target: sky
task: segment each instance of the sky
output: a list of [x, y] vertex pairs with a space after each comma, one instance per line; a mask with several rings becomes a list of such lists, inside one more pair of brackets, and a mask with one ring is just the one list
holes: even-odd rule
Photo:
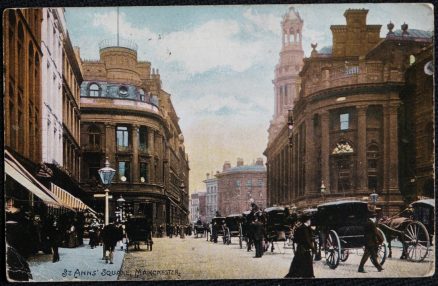
[[[291, 5], [236, 5], [227, 6], [119, 7], [120, 38], [135, 41], [138, 46], [138, 59], [151, 62], [152, 66], [160, 71], [163, 89], [170, 93], [185, 140], [186, 151], [189, 155], [190, 173], [190, 192], [205, 191], [205, 185], [202, 181], [206, 178], [206, 173], [221, 171], [224, 161], [230, 161], [234, 167], [239, 156], [247, 164], [252, 164], [256, 158], [262, 157], [267, 144], [269, 122], [272, 118], [274, 107], [274, 93], [272, 81], [281, 46], [281, 18]], [[331, 44], [330, 25], [345, 24], [344, 11], [350, 8], [368, 8], [367, 24], [381, 24], [381, 38], [388, 32], [386, 26], [391, 20], [398, 30], [405, 21], [410, 28], [433, 31], [433, 7], [426, 4], [397, 3], [393, 4], [299, 4], [293, 5], [304, 21], [303, 32], [303, 49], [307, 58], [311, 53], [310, 43], [318, 43], [318, 49]], [[80, 48], [82, 59], [99, 59], [99, 42], [106, 39], [116, 39], [117, 23], [117, 7], [89, 7], [85, 8], [66, 8], [67, 29], [73, 45]]]

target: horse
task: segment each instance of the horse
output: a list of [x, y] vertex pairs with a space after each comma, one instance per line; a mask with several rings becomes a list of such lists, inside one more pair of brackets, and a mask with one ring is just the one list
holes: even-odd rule
[[389, 251], [388, 258], [392, 258], [392, 249], [391, 244], [392, 240], [397, 239], [403, 244], [402, 253], [400, 259], [407, 259], [407, 249], [405, 245], [405, 240], [403, 232], [406, 228], [408, 224], [412, 223], [412, 218], [408, 217], [394, 217], [392, 218], [383, 216], [378, 222], [378, 227], [382, 230], [386, 237], [387, 242]]

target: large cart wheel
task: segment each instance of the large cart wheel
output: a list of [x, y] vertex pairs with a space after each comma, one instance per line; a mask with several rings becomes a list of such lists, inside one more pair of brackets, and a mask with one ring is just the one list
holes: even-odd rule
[[326, 261], [329, 266], [331, 269], [335, 269], [339, 264], [340, 257], [342, 252], [339, 237], [335, 231], [334, 230], [330, 230], [326, 238], [325, 245], [325, 251]]
[[341, 255], [340, 257], [340, 261], [343, 262], [347, 261], [347, 260], [349, 256], [349, 250], [347, 249], [342, 249]]
[[415, 221], [409, 224], [403, 232], [404, 244], [404, 248], [406, 252], [408, 261], [420, 262], [423, 261], [428, 254], [429, 249], [430, 245], [429, 234], [425, 226], [421, 222]]
[[387, 255], [387, 242], [386, 237], [384, 233], [381, 229], [377, 228], [377, 230], [381, 235], [383, 237], [383, 241], [381, 245], [378, 246], [377, 257], [377, 259], [380, 265], [383, 265], [386, 259]]

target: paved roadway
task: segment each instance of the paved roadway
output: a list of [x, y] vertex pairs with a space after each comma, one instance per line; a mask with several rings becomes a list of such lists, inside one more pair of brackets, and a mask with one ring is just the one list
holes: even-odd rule
[[[219, 279], [274, 279], [283, 278], [288, 271], [293, 256], [290, 248], [284, 250], [282, 242], [273, 253], [267, 252], [262, 258], [253, 258], [255, 252], [248, 252], [244, 249], [240, 249], [236, 238], [233, 238], [233, 244], [227, 245], [220, 243], [216, 244], [209, 242], [204, 238], [196, 238], [192, 237], [178, 238], [155, 238], [154, 243], [154, 248], [152, 252], [146, 250], [146, 246], [142, 246], [142, 251], [130, 251], [125, 257], [118, 280], [176, 280]], [[379, 273], [369, 261], [365, 265], [366, 273], [357, 273], [357, 268], [362, 254], [362, 250], [355, 250], [350, 256], [346, 262], [342, 262], [335, 270], [331, 270], [325, 263], [324, 257], [321, 261], [314, 262], [314, 270], [316, 278], [387, 277], [421, 277], [433, 275], [434, 265], [434, 249], [423, 262], [417, 263], [400, 260], [400, 250], [396, 248], [393, 251], [393, 258], [387, 260], [384, 265], [385, 270]]]

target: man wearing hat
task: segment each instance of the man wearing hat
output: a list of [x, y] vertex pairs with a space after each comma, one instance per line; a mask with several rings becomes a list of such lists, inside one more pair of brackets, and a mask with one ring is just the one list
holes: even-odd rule
[[302, 278], [314, 278], [312, 251], [316, 252], [316, 248], [312, 239], [311, 218], [310, 214], [302, 214], [299, 219], [302, 224], [295, 230], [294, 235], [294, 243], [297, 243], [297, 248], [288, 273], [285, 278], [301, 277]]
[[365, 248], [364, 253], [359, 265], [358, 272], [365, 273], [364, 266], [369, 257], [373, 264], [379, 272], [383, 270], [382, 266], [378, 263], [377, 256], [378, 246], [383, 242], [383, 238], [378, 231], [375, 223], [376, 215], [375, 211], [369, 211], [369, 218], [364, 228], [364, 234]]
[[257, 212], [255, 216], [255, 220], [252, 224], [253, 226], [253, 236], [256, 253], [254, 258], [261, 258], [263, 254], [263, 241], [266, 235], [263, 223], [259, 220], [261, 220], [261, 212]]

